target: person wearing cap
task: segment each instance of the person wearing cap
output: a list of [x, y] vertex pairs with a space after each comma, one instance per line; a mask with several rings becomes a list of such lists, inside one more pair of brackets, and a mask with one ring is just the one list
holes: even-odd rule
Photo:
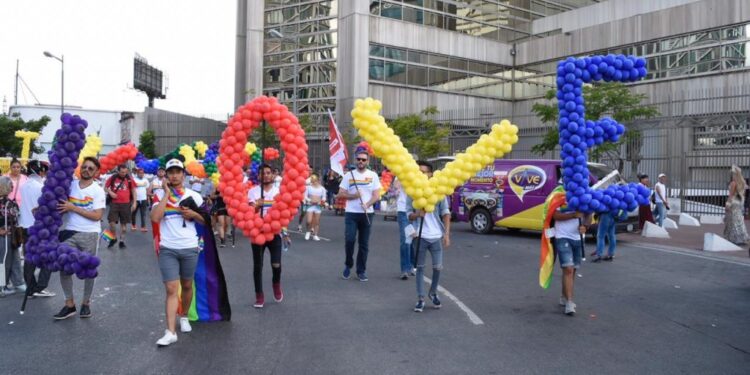
[[[104, 214], [106, 203], [106, 195], [102, 188], [94, 182], [94, 178], [98, 173], [100, 166], [98, 159], [90, 156], [84, 158], [80, 170], [80, 179], [71, 181], [70, 191], [68, 200], [58, 204], [58, 210], [64, 217], [62, 229], [59, 234], [60, 243], [65, 243], [93, 256], [97, 255], [101, 230], [101, 220]], [[55, 320], [67, 319], [76, 313], [73, 291], [73, 284], [72, 275], [60, 271], [60, 282], [65, 298], [65, 304], [58, 314], [54, 315]], [[91, 318], [90, 299], [93, 292], [94, 278], [84, 279], [84, 291], [81, 305], [80, 318]]]
[[[166, 165], [166, 179], [163, 183], [162, 190], [155, 195], [151, 215], [152, 222], [159, 225], [158, 237], [156, 236], [159, 266], [166, 291], [166, 329], [163, 337], [155, 343], [159, 346], [167, 346], [177, 341], [176, 325], [178, 306], [178, 291], [181, 287], [182, 310], [186, 315], [190, 308], [193, 296], [192, 286], [200, 249], [195, 222], [205, 224], [204, 216], [196, 209], [204, 203], [199, 193], [184, 187], [185, 171], [183, 162], [178, 159], [170, 159]], [[181, 332], [186, 333], [193, 330], [185, 314], [179, 320]]]
[[658, 174], [658, 181], [654, 187], [654, 196], [655, 208], [653, 212], [654, 218], [659, 226], [663, 227], [664, 220], [666, 216], [666, 210], [670, 210], [667, 198], [666, 192], [666, 188], [667, 176], [663, 173]]
[[136, 168], [136, 176], [134, 177], [136, 194], [136, 208], [133, 212], [131, 217], [132, 221], [132, 225], [131, 229], [134, 231], [137, 230], [136, 224], [137, 214], [140, 213], [141, 223], [141, 232], [147, 232], [146, 219], [148, 208], [148, 201], [147, 190], [150, 182], [146, 179], [143, 168]]
[[[33, 225], [35, 220], [33, 215], [39, 205], [37, 200], [42, 196], [43, 180], [49, 168], [37, 160], [30, 160], [27, 164], [27, 172], [28, 178], [26, 183], [21, 187], [20, 192], [21, 200], [26, 203], [20, 207], [19, 224], [22, 229], [23, 235], [22, 241], [26, 257], [30, 256], [26, 252], [25, 240], [28, 238], [28, 229]], [[40, 269], [38, 279], [35, 274], [36, 268], [32, 262], [24, 262], [24, 278], [27, 285], [27, 289], [26, 293], [31, 297], [52, 297], [56, 294], [47, 290], [47, 288], [51, 274], [51, 270], [44, 268]]]

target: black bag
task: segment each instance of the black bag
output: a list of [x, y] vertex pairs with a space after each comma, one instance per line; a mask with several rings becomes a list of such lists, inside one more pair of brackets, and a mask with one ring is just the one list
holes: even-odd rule
[[[121, 183], [117, 186], [116, 190], [120, 190], [122, 187], [123, 183], [127, 180], [130, 187], [129, 175], [127, 178], [121, 179]], [[107, 192], [106, 197], [106, 205], [108, 206], [111, 204], [112, 198]], [[113, 176], [109, 181], [108, 187], [110, 187], [111, 188], [114, 183], [114, 179], [118, 176]], [[132, 200], [132, 194], [131, 196], [131, 202]]]

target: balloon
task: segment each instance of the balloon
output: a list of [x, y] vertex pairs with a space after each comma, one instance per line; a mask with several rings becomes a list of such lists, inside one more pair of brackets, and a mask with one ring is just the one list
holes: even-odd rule
[[36, 132], [21, 130], [17, 130], [15, 133], [15, 137], [23, 139], [21, 155], [21, 159], [29, 159], [30, 155], [30, 149], [31, 141], [37, 139], [40, 135], [40, 133]]
[[[412, 155], [406, 150], [401, 141], [388, 126], [379, 111], [382, 106], [381, 102], [370, 98], [356, 100], [352, 114], [354, 126], [367, 143], [359, 143], [357, 152], [364, 151], [379, 157], [392, 173], [397, 176], [408, 195], [413, 199], [415, 208], [430, 211], [434, 209], [435, 203], [449, 194], [458, 186], [494, 160], [511, 151], [512, 145], [518, 141], [518, 128], [506, 119], [492, 126], [491, 132], [461, 153], [457, 155], [455, 160], [447, 164], [441, 171], [437, 171], [433, 177], [429, 179], [420, 171]], [[443, 176], [451, 176], [452, 178], [439, 178]]]
[[[219, 191], [225, 202], [236, 226], [255, 244], [262, 244], [272, 239], [289, 222], [289, 218], [295, 214], [305, 188], [304, 181], [309, 175], [308, 166], [307, 146], [304, 133], [297, 118], [284, 106], [279, 104], [276, 98], [260, 96], [238, 108], [222, 135], [218, 148], [218, 173], [211, 178], [217, 178]], [[265, 119], [278, 135], [281, 142], [280, 146], [285, 155], [282, 184], [273, 204], [263, 217], [248, 205], [247, 194], [252, 183], [243, 183], [242, 166], [249, 165], [256, 175], [261, 156], [257, 146], [248, 144], [246, 139], [260, 124], [260, 119]], [[279, 158], [280, 150], [269, 147], [263, 150], [263, 159], [268, 160]], [[209, 148], [206, 157], [212, 156]], [[298, 178], [302, 180], [302, 184], [297, 183]]]

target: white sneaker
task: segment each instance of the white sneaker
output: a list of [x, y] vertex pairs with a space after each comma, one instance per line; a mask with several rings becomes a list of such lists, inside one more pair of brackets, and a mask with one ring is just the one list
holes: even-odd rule
[[190, 320], [186, 317], [181, 317], [180, 320], [180, 328], [181, 332], [186, 333], [193, 331], [189, 321]]
[[178, 341], [177, 334], [165, 329], [165, 333], [163, 337], [159, 339], [156, 343], [159, 346], [167, 346]]
[[313, 238], [314, 241], [320, 241], [320, 238], [316, 235], [314, 235]]
[[39, 292], [35, 292], [33, 295], [33, 297], [52, 297], [56, 296], [56, 294], [47, 290], [48, 289], [45, 289]]
[[571, 301], [567, 301], [565, 305], [565, 314], [568, 315], [572, 315], [576, 313], [576, 304]]
[[559, 305], [562, 306], [566, 306], [567, 300], [564, 296], [561, 296], [559, 300]]
[[310, 232], [306, 232], [305, 237], [304, 236], [305, 240], [309, 240], [311, 235], [311, 233]]

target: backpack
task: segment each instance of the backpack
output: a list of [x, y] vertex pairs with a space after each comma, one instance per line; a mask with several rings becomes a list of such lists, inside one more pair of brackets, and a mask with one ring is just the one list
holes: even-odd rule
[[[122, 187], [123, 183], [127, 180], [129, 189], [132, 189], [132, 179], [129, 175], [125, 178], [121, 180], [116, 189], [116, 190], [120, 190]], [[115, 175], [110, 178], [105, 185], [105, 187], [109, 187], [110, 188], [113, 186], [115, 178], [119, 176]], [[106, 205], [110, 205], [112, 199], [110, 195], [106, 193]], [[130, 201], [132, 201], [132, 193], [130, 196]]]

